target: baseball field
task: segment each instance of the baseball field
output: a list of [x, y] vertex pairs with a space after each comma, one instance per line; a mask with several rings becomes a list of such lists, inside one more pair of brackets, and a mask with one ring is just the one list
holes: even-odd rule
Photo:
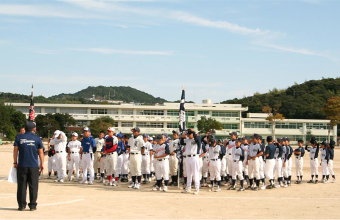
[[[83, 185], [73, 182], [55, 183], [53, 179], [46, 179], [47, 171], [47, 157], [45, 162], [44, 178], [40, 180], [38, 202], [38, 210], [33, 212], [29, 211], [17, 211], [16, 194], [16, 184], [6, 182], [8, 173], [12, 164], [12, 145], [0, 145], [0, 219], [124, 219], [340, 219], [340, 182], [323, 184], [309, 184], [305, 181], [310, 179], [308, 157], [305, 157], [304, 167], [304, 184], [298, 185], [293, 183], [291, 187], [259, 191], [248, 191], [240, 192], [227, 190], [224, 186], [221, 192], [209, 192], [207, 188], [202, 188], [199, 195], [183, 194], [175, 187], [170, 187], [168, 192], [157, 192], [151, 191], [152, 185], [143, 185], [140, 191], [128, 188], [126, 183], [122, 183], [117, 187], [104, 186], [98, 183], [91, 185]], [[340, 150], [336, 149], [334, 165], [336, 175], [340, 173]], [[292, 173], [295, 174], [295, 160]], [[319, 168], [319, 181], [321, 174], [321, 168]]]

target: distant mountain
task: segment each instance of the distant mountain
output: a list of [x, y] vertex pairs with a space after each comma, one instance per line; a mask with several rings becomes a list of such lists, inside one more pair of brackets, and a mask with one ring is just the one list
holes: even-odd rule
[[287, 118], [316, 119], [325, 119], [326, 116], [322, 109], [324, 106], [328, 98], [334, 96], [340, 96], [340, 78], [327, 78], [319, 80], [313, 80], [307, 81], [301, 84], [296, 84], [286, 89], [282, 90], [274, 89], [268, 93], [260, 94], [257, 93], [252, 96], [246, 97], [239, 99], [235, 98], [221, 103], [236, 104], [241, 104], [244, 106], [248, 106], [250, 112], [258, 113], [262, 112], [262, 106], [269, 106], [278, 108], [278, 112], [282, 113]]
[[[85, 104], [90, 104], [101, 103], [106, 104], [113, 100], [117, 100], [129, 103], [131, 102], [145, 104], [149, 104], [162, 103], [167, 102], [167, 100], [157, 97], [151, 95], [142, 91], [129, 87], [109, 87], [101, 86], [93, 87], [89, 87], [73, 94], [64, 94], [64, 93], [46, 98], [47, 97], [41, 96], [34, 97], [34, 101], [37, 103], [50, 103]], [[7, 102], [30, 102], [30, 96], [10, 93], [0, 93], [0, 101]]]
[[73, 94], [61, 94], [54, 96], [50, 97], [50, 99], [57, 100], [80, 100], [85, 101], [82, 99], [88, 100], [92, 99], [97, 100], [117, 100], [122, 101], [127, 103], [131, 102], [148, 104], [163, 103], [168, 101], [159, 97], [155, 97], [149, 94], [134, 88], [121, 86], [117, 87], [112, 87], [114, 86], [109, 87], [101, 86], [93, 87], [89, 86], [88, 88], [84, 89]]

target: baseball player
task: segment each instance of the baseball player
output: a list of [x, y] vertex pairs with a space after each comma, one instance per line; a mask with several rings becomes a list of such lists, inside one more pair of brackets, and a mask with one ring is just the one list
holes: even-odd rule
[[69, 164], [68, 171], [69, 169], [68, 177], [69, 181], [73, 181], [72, 172], [75, 167], [75, 171], [76, 181], [79, 181], [79, 167], [80, 157], [79, 153], [81, 146], [81, 142], [77, 140], [78, 138], [78, 134], [75, 132], [73, 132], [71, 137], [71, 141], [68, 144], [68, 154], [67, 158], [69, 162]]
[[293, 165], [292, 159], [293, 149], [290, 144], [290, 141], [288, 137], [286, 137], [285, 140], [285, 144], [288, 149], [287, 161], [286, 163], [287, 169], [287, 173], [288, 177], [287, 178], [287, 185], [290, 186], [291, 184], [292, 168], [292, 163]]
[[244, 152], [242, 148], [239, 146], [241, 146], [242, 138], [235, 140], [235, 146], [232, 151], [233, 162], [232, 175], [232, 182], [230, 188], [229, 186], [229, 190], [236, 190], [236, 177], [237, 179], [237, 176], [240, 181], [240, 187], [238, 191], [244, 191], [244, 185], [243, 168]]
[[[315, 137], [312, 137], [310, 141], [311, 145], [311, 147], [307, 146], [304, 148], [309, 152], [310, 162], [311, 176], [311, 180], [307, 183], [313, 183], [317, 184], [318, 182], [318, 169], [319, 165], [318, 160], [319, 149], [319, 145], [316, 140]], [[315, 176], [315, 180], [314, 178]]]
[[275, 175], [277, 178], [278, 184], [274, 186], [277, 188], [283, 186], [283, 178], [282, 167], [283, 163], [282, 159], [283, 155], [283, 148], [281, 144], [282, 142], [281, 138], [278, 138], [277, 140], [275, 154], [274, 153], [275, 165], [274, 170]]
[[140, 129], [138, 128], [134, 128], [130, 130], [132, 131], [133, 135], [129, 138], [128, 143], [129, 161], [130, 173], [132, 177], [132, 182], [129, 188], [138, 189], [140, 188], [141, 180], [141, 168], [142, 158], [141, 154], [145, 153], [145, 149], [143, 149], [144, 143], [143, 138], [140, 134]]
[[[260, 171], [259, 169], [260, 175], [260, 182], [261, 186], [260, 189], [263, 190], [266, 188], [265, 185], [265, 181], [264, 164], [264, 154], [263, 154], [259, 157]], [[264, 152], [265, 148], [265, 144], [262, 142], [264, 142], [262, 138], [263, 137], [259, 135], [258, 138], [258, 142], [261, 148], [261, 151]]]
[[330, 154], [328, 166], [330, 174], [332, 177], [332, 181], [334, 184], [336, 180], [335, 175], [333, 164], [334, 156], [334, 152], [335, 142], [332, 140], [331, 139], [329, 146], [329, 152]]
[[224, 179], [225, 183], [224, 185], [227, 185], [228, 183], [229, 177], [227, 175], [227, 158], [228, 156], [226, 152], [227, 152], [227, 146], [228, 140], [224, 140], [223, 143], [220, 144], [221, 148], [224, 153], [224, 157], [221, 160], [221, 177], [223, 181]]
[[202, 176], [201, 181], [201, 185], [202, 187], [206, 187], [208, 186], [207, 182], [208, 174], [209, 159], [208, 152], [209, 145], [208, 143], [210, 142], [209, 138], [211, 137], [209, 132], [207, 132], [207, 134], [203, 137], [201, 138], [202, 148], [203, 149], [204, 147], [206, 152], [205, 154], [201, 159], [201, 169], [200, 176]]
[[106, 162], [105, 169], [107, 173], [107, 178], [108, 182], [103, 184], [105, 184], [111, 186], [116, 186], [115, 175], [117, 164], [118, 155], [117, 151], [118, 147], [118, 140], [116, 136], [115, 135], [115, 128], [111, 127], [107, 129], [107, 135], [105, 138], [104, 153], [106, 156]]
[[57, 130], [54, 132], [54, 136], [50, 144], [54, 146], [55, 152], [55, 156], [56, 168], [58, 177], [56, 181], [54, 182], [59, 182], [63, 183], [66, 176], [66, 150], [67, 138], [64, 132]]
[[199, 176], [199, 158], [205, 155], [205, 150], [203, 147], [203, 152], [200, 156], [199, 154], [201, 151], [201, 143], [200, 139], [193, 130], [189, 129], [186, 134], [187, 135], [183, 134], [181, 139], [180, 142], [181, 145], [184, 145], [184, 154], [186, 157], [185, 162], [186, 160], [186, 166], [185, 166], [187, 177], [187, 182], [185, 190], [183, 192], [188, 194], [191, 190], [192, 181], [194, 180], [195, 185], [195, 189], [194, 193], [196, 196], [199, 192], [200, 183]]
[[171, 181], [170, 185], [177, 186], [178, 182], [178, 163], [177, 152], [179, 149], [179, 135], [177, 131], [172, 131], [173, 139], [169, 146], [170, 154], [169, 160], [170, 170]]
[[95, 152], [94, 153], [94, 170], [95, 174], [94, 175], [96, 180], [97, 178], [97, 173], [100, 174], [100, 180], [103, 181], [104, 177], [103, 175], [104, 173], [102, 169], [101, 168], [102, 163], [101, 162], [102, 155], [102, 151], [101, 151], [103, 147], [105, 142], [104, 138], [105, 134], [104, 131], [100, 131], [99, 135], [96, 139], [95, 137], [96, 147], [97, 151]]
[[[83, 184], [87, 184], [92, 185], [94, 180], [94, 174], [93, 161], [94, 157], [93, 156], [93, 152], [96, 152], [96, 144], [94, 139], [92, 138], [90, 130], [87, 126], [83, 130], [83, 138], [81, 141], [81, 146], [80, 151], [82, 163], [83, 175], [83, 180], [80, 182]], [[89, 170], [90, 177], [89, 178], [89, 183], [87, 180], [87, 176]]]
[[51, 140], [53, 139], [50, 139], [48, 145], [48, 179], [52, 178], [51, 177], [52, 171], [54, 172], [54, 176], [57, 177], [57, 170], [55, 164], [55, 156], [54, 158], [55, 152], [54, 147], [55, 146], [51, 145]]
[[302, 182], [303, 174], [303, 158], [305, 153], [305, 149], [303, 148], [303, 144], [304, 144], [303, 140], [298, 140], [298, 148], [294, 150], [294, 155], [296, 159], [295, 161], [296, 171], [297, 181], [294, 183], [299, 184], [303, 183]]
[[[248, 163], [248, 170], [250, 181], [250, 188], [257, 191], [259, 187], [260, 181], [260, 166], [259, 157], [264, 153], [261, 151], [261, 147], [258, 143], [258, 141], [259, 135], [255, 134], [253, 136], [252, 142], [249, 146]], [[253, 183], [255, 179], [256, 186], [253, 186]]]
[[329, 150], [328, 148], [329, 144], [325, 142], [322, 142], [321, 145], [321, 157], [322, 175], [322, 182], [324, 183], [328, 183], [329, 175], [328, 164], [330, 155], [329, 154]]
[[122, 133], [118, 133], [116, 136], [118, 140], [118, 145], [117, 154], [118, 152], [117, 164], [115, 176], [117, 182], [119, 181], [123, 182], [123, 176], [122, 172], [123, 162], [124, 159], [123, 156], [126, 151], [125, 146], [123, 139], [124, 135]]
[[217, 144], [216, 140], [212, 135], [209, 139], [209, 145], [207, 153], [208, 154], [209, 164], [208, 168], [209, 168], [211, 187], [211, 191], [213, 191], [217, 192], [221, 191], [221, 164], [221, 160], [224, 156], [225, 152], [222, 151], [222, 146]]
[[244, 153], [244, 158], [245, 158], [243, 162], [243, 172], [244, 178], [246, 182], [247, 186], [249, 186], [249, 182], [248, 167], [248, 162], [247, 158], [248, 158], [249, 147], [249, 143], [247, 138], [243, 136], [242, 141], [241, 147]]
[[231, 136], [231, 140], [229, 140], [226, 147], [227, 163], [227, 178], [226, 182], [231, 182], [232, 175], [233, 171], [233, 159], [232, 152], [234, 147], [235, 149], [235, 142], [237, 138], [237, 132], [232, 132], [228, 134]]
[[[288, 179], [288, 171], [287, 167], [288, 169], [287, 162], [288, 161], [287, 159], [289, 154], [289, 150], [288, 146], [285, 145], [286, 141], [286, 139], [285, 138], [281, 138], [281, 142], [280, 143], [282, 146], [283, 153], [282, 156], [282, 174], [284, 179], [283, 182], [283, 187], [287, 188], [285, 187], [289, 186], [287, 185]], [[282, 188], [282, 185], [281, 186]]]
[[274, 186], [274, 170], [276, 161], [275, 156], [277, 149], [277, 148], [273, 143], [273, 138], [272, 136], [268, 136], [267, 138], [267, 142], [268, 144], [265, 149], [265, 174], [266, 176], [269, 180], [269, 184], [267, 187], [267, 189], [272, 189]]
[[[168, 189], [169, 177], [169, 160], [168, 162], [170, 152], [169, 147], [169, 146], [165, 141], [162, 135], [157, 135], [155, 138], [156, 143], [153, 147], [154, 156], [155, 164], [156, 185], [153, 189], [153, 190], [158, 191], [162, 190], [166, 193]], [[164, 185], [163, 189], [161, 188], [163, 178], [164, 180]]]
[[149, 137], [149, 135], [145, 134], [144, 133], [143, 138], [144, 144], [142, 148], [144, 151], [144, 153], [142, 153], [142, 161], [141, 170], [142, 174], [144, 181], [143, 179], [143, 184], [146, 184], [150, 182], [150, 160], [151, 158], [150, 151], [152, 151], [152, 144], [148, 141]]

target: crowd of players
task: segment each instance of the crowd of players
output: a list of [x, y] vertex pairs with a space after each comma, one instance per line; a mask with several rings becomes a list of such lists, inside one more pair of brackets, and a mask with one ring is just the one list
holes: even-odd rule
[[[318, 174], [319, 164], [322, 168], [322, 183], [330, 182], [330, 176], [335, 181], [333, 165], [335, 143], [333, 141], [318, 143], [313, 136], [306, 146], [303, 141], [299, 139], [297, 148], [293, 149], [288, 138], [279, 138], [275, 141], [271, 135], [264, 140], [260, 135], [256, 134], [249, 138], [245, 137], [239, 138], [237, 132], [230, 132], [230, 140], [217, 140], [211, 132], [204, 134], [197, 134], [194, 130], [189, 129], [181, 134], [173, 130], [171, 138], [168, 134], [158, 135], [152, 137], [146, 134], [141, 135], [140, 128], [133, 128], [131, 135], [116, 133], [115, 128], [108, 128], [106, 132], [102, 131], [97, 138], [92, 138], [90, 128], [85, 127], [80, 138], [76, 132], [72, 133], [71, 140], [67, 139], [65, 133], [58, 130], [54, 132], [54, 136], [50, 140], [48, 150], [48, 178], [52, 178], [53, 172], [56, 177], [56, 182], [77, 181], [83, 184], [94, 184], [95, 180], [109, 186], [117, 186], [119, 182], [130, 182], [129, 188], [140, 189], [141, 185], [155, 181], [152, 190], [168, 192], [168, 186], [178, 186], [183, 184], [183, 193], [190, 193], [194, 183], [194, 194], [198, 194], [201, 187], [208, 187], [212, 191], [221, 191], [222, 185], [228, 186], [228, 190], [235, 190], [238, 184], [238, 191], [251, 190], [260, 190], [290, 186], [292, 182], [292, 168], [294, 157], [296, 172], [296, 184], [301, 184], [303, 179], [303, 159], [307, 157], [310, 162], [311, 180], [307, 183], [318, 183]], [[308, 156], [304, 156], [307, 150], [309, 152]]]

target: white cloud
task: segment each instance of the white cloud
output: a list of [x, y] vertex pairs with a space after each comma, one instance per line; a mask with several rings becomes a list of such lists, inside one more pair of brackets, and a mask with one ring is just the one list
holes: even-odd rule
[[280, 51], [288, 52], [293, 53], [305, 55], [322, 57], [335, 61], [336, 59], [332, 57], [328, 54], [323, 52], [315, 51], [309, 49], [299, 48], [289, 47], [276, 44], [266, 43], [259, 43], [258, 45], [268, 48]]
[[162, 51], [144, 50], [125, 50], [106, 48], [71, 48], [68, 50], [83, 52], [89, 52], [103, 54], [108, 54], [106, 55], [112, 54], [131, 55], [151, 55], [166, 56], [170, 56], [175, 54], [171, 51]]
[[196, 25], [201, 26], [213, 28], [223, 29], [234, 33], [249, 35], [266, 35], [271, 34], [271, 32], [257, 28], [250, 28], [242, 26], [226, 21], [214, 21], [204, 18], [200, 17], [184, 12], [171, 12], [170, 17], [179, 21]]
[[0, 4], [0, 14], [5, 15], [16, 16], [20, 16], [41, 17], [49, 17], [70, 18], [85, 18], [92, 17], [87, 15], [77, 13], [74, 11], [68, 11], [62, 8], [42, 5], [31, 5], [11, 4]]

